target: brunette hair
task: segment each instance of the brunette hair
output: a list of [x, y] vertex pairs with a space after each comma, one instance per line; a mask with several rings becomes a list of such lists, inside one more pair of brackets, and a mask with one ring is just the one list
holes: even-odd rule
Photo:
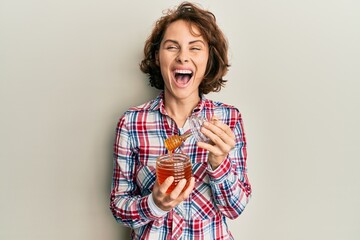
[[141, 62], [140, 67], [141, 71], [148, 75], [149, 77], [150, 86], [163, 90], [164, 88], [164, 81], [161, 74], [160, 68], [156, 63], [156, 54], [158, 51], [166, 30], [170, 24], [178, 20], [184, 20], [197, 27], [200, 31], [202, 37], [207, 41], [209, 48], [209, 57], [204, 78], [199, 87], [199, 94], [206, 94], [210, 92], [219, 92], [227, 80], [223, 80], [223, 76], [227, 73], [229, 65], [227, 53], [228, 47], [227, 41], [223, 33], [218, 26], [214, 14], [206, 10], [202, 9], [194, 4], [188, 2], [184, 2], [175, 9], [167, 11], [164, 16], [157, 21], [151, 34], [145, 43], [144, 50], [144, 58]]

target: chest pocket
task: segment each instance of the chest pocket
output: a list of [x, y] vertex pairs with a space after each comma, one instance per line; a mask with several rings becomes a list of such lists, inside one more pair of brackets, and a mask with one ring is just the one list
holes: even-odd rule
[[152, 191], [152, 189], [156, 179], [156, 160], [158, 156], [164, 154], [165, 148], [160, 146], [158, 143], [159, 142], [157, 138], [149, 138], [148, 141], [154, 145], [149, 148], [149, 145], [145, 145], [138, 149], [136, 167], [136, 182], [142, 196], [149, 195]]

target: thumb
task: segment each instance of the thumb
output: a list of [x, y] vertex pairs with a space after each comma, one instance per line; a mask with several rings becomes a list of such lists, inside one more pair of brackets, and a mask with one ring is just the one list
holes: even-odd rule
[[160, 191], [164, 193], [167, 191], [167, 190], [171, 185], [174, 181], [174, 177], [173, 176], [169, 176], [171, 177], [166, 178], [164, 182], [160, 185]]

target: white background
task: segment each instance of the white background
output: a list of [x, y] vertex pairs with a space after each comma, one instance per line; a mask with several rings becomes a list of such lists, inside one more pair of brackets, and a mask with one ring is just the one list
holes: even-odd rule
[[[152, 99], [158, 92], [148, 86], [148, 81], [138, 68], [142, 55], [144, 41], [149, 35], [153, 25], [165, 9], [176, 6], [180, 1], [61, 0], [56, 1], [34, 0], [0, 0], [0, 239], [13, 240], [17, 239], [46, 240], [68, 239], [105, 240], [127, 239], [128, 231], [114, 220], [108, 207], [112, 168], [112, 147], [117, 120], [126, 109]], [[355, 0], [301, 0], [197, 1], [216, 15], [219, 24], [229, 40], [231, 69], [227, 76], [228, 84], [221, 92], [207, 97], [237, 106], [243, 114], [248, 143], [248, 160], [249, 176], [253, 189], [253, 198], [241, 216], [228, 224], [236, 239], [257, 240], [261, 239], [292, 240], [315, 239], [340, 240], [360, 240], [360, 156], [359, 152], [360, 92], [360, 2]]]

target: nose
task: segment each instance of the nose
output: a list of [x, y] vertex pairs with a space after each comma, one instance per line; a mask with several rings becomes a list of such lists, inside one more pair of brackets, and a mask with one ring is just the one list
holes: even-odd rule
[[180, 50], [176, 58], [176, 61], [180, 63], [184, 63], [189, 62], [189, 60], [188, 53], [186, 51], [182, 50]]

